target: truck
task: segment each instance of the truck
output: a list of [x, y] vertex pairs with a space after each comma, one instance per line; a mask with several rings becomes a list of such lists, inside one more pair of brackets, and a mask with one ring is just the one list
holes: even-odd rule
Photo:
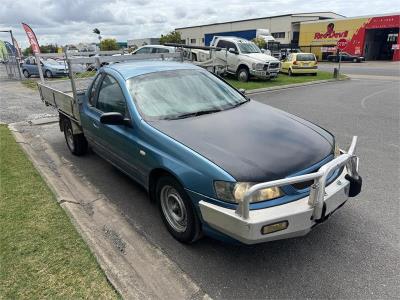
[[[265, 54], [252, 42], [242, 38], [229, 36], [214, 36], [211, 42], [210, 46], [226, 50], [224, 51], [216, 51], [215, 54], [216, 58], [226, 61], [226, 72], [235, 75], [239, 81], [247, 82], [252, 76], [263, 79], [269, 79], [277, 77], [280, 70], [280, 61], [275, 57]], [[198, 61], [206, 60], [210, 58], [210, 52], [205, 50], [197, 49], [199, 50], [192, 50], [193, 60]]]
[[[140, 60], [139, 55], [109, 57], [67, 58], [70, 74], [68, 81], [40, 81], [38, 85], [42, 101], [58, 110], [60, 130], [64, 133], [67, 146], [73, 155], [83, 156], [89, 147], [95, 152], [144, 187], [150, 197], [157, 205], [167, 231], [177, 240], [184, 243], [192, 243], [204, 235], [235, 243], [253, 244], [305, 235], [344, 205], [348, 199], [361, 193], [362, 179], [358, 172], [359, 160], [355, 153], [357, 137], [353, 137], [347, 151], [340, 148], [334, 136], [326, 130], [310, 122], [288, 113], [250, 99], [244, 91], [239, 91], [214, 74], [190, 63], [160, 59]], [[89, 63], [102, 65], [93, 78], [75, 79], [70, 68], [72, 63]]]

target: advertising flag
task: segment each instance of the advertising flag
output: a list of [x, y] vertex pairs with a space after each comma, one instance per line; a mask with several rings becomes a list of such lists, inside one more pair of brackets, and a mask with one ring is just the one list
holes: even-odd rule
[[12, 38], [13, 44], [15, 47], [17, 51], [18, 56], [21, 57], [22, 55], [21, 50], [16, 39], [13, 37]]
[[40, 53], [40, 49], [39, 44], [36, 37], [35, 33], [33, 31], [30, 26], [24, 23], [22, 23], [22, 25], [26, 33], [30, 44], [32, 49], [33, 53]]

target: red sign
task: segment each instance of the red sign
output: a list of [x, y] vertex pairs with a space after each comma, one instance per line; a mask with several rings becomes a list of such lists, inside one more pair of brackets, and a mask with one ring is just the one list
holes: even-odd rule
[[37, 40], [36, 36], [32, 29], [31, 30], [30, 26], [24, 23], [22, 23], [22, 25], [26, 33], [30, 44], [32, 49], [33, 53], [40, 53], [40, 49], [39, 44]]
[[319, 39], [340, 38], [344, 38], [348, 36], [348, 32], [347, 30], [342, 32], [336, 32], [334, 29], [334, 23], [330, 23], [327, 25], [327, 29], [325, 33], [317, 32], [314, 35], [314, 39]]
[[348, 43], [348, 40], [344, 39], [339, 39], [341, 40], [338, 40], [337, 44], [337, 48], [341, 50], [343, 50], [347, 47]]

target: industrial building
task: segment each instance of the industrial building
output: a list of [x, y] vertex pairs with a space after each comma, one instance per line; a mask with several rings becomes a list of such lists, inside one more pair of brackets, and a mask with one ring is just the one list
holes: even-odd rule
[[254, 38], [257, 29], [267, 29], [275, 39], [283, 45], [298, 44], [300, 28], [300, 22], [309, 21], [314, 21], [330, 19], [336, 19], [345, 18], [342, 15], [331, 12], [315, 12], [311, 13], [307, 13], [289, 14], [267, 17], [227, 22], [179, 28], [174, 29], [180, 33], [185, 44], [192, 45], [208, 45], [214, 35], [232, 35], [248, 39]]
[[399, 43], [400, 21], [400, 13], [392, 14], [378, 15], [330, 20], [303, 22], [300, 25], [300, 32], [299, 45], [302, 50], [306, 52], [312, 52], [317, 56], [319, 60], [325, 60], [328, 55], [336, 53], [336, 44], [338, 40], [343, 38], [348, 40], [348, 45], [344, 51], [352, 55], [364, 56], [366, 60], [400, 60], [400, 47]]

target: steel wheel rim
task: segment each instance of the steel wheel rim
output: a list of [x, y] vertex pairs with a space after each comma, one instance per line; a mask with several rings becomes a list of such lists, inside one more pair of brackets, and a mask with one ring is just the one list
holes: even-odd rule
[[71, 128], [67, 128], [66, 131], [66, 140], [68, 145], [72, 152], [74, 150], [74, 146], [73, 133]]
[[161, 207], [164, 215], [168, 223], [175, 231], [180, 232], [184, 232], [187, 227], [187, 214], [186, 207], [180, 195], [176, 189], [171, 186], [167, 185], [161, 189], [160, 196]]
[[247, 77], [247, 75], [245, 71], [240, 71], [239, 74], [239, 80], [242, 81], [246, 81]]

